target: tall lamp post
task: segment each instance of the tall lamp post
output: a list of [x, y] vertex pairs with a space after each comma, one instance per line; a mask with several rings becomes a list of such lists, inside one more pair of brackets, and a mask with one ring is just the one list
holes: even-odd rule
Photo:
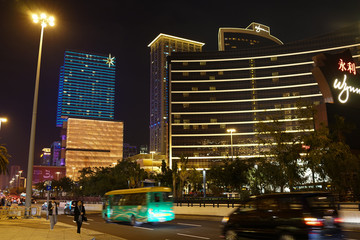
[[234, 129], [227, 129], [227, 132], [230, 133], [231, 139], [231, 154], [233, 160], [233, 140], [232, 136], [235, 131], [236, 133], [236, 130]]
[[25, 216], [30, 217], [31, 206], [32, 186], [33, 167], [34, 159], [35, 138], [36, 122], [37, 113], [38, 97], [39, 85], [40, 71], [41, 59], [43, 39], [44, 29], [47, 25], [54, 26], [54, 17], [50, 16], [49, 18], [45, 13], [39, 14], [41, 15], [33, 14], [32, 16], [34, 23], [41, 23], [41, 30], [38, 57], [35, 86], [33, 104], [32, 120], [30, 140], [29, 149], [28, 164], [27, 177], [26, 188], [25, 211]]
[[0, 118], [0, 131], [1, 129], [1, 123], [3, 122], [7, 122], [7, 118]]

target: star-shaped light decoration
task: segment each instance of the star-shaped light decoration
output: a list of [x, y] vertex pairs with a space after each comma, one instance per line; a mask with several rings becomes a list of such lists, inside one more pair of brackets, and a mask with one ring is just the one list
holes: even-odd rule
[[109, 54], [109, 57], [105, 60], [103, 60], [107, 62], [105, 63], [109, 65], [109, 69], [111, 66], [112, 65], [114, 65], [115, 56], [111, 57], [111, 54]]

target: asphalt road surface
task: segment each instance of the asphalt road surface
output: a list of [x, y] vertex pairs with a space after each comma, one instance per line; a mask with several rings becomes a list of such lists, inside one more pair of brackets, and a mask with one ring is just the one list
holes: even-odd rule
[[[129, 240], [192, 240], [201, 239], [205, 240], [210, 239], [220, 239], [221, 229], [221, 224], [220, 219], [208, 219], [202, 220], [178, 218], [170, 222], [160, 223], [155, 225], [149, 224], [144, 224], [137, 226], [132, 226], [128, 223], [106, 223], [101, 217], [100, 213], [93, 213], [91, 214], [87, 214], [88, 218], [88, 222], [84, 222], [83, 227], [89, 229], [123, 238]], [[356, 228], [349, 228], [345, 229], [345, 240], [356, 240], [360, 239], [360, 227], [356, 225]], [[73, 221], [73, 216], [63, 215], [58, 215], [58, 221], [69, 224], [76, 225]]]

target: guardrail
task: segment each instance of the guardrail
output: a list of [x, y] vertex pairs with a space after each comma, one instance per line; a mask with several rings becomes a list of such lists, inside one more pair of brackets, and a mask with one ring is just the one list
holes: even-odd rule
[[[243, 201], [238, 198], [181, 198], [177, 199], [174, 199], [174, 206], [185, 207], [218, 207], [216, 208], [223, 207], [232, 208], [237, 207], [243, 203]], [[358, 202], [337, 202], [336, 205], [338, 210], [356, 210], [360, 211], [360, 203]]]
[[[2, 220], [12, 218], [21, 218], [25, 217], [25, 207], [3, 207], [5, 208], [0, 208], [0, 220]], [[40, 218], [41, 216], [41, 207], [31, 207], [31, 216]]]
[[173, 203], [177, 205], [175, 206], [186, 206], [191, 207], [195, 206], [204, 207], [208, 206], [209, 207], [221, 207], [225, 206], [229, 208], [233, 208], [239, 206], [242, 202], [240, 199], [236, 198], [183, 198], [179, 199], [175, 199]]

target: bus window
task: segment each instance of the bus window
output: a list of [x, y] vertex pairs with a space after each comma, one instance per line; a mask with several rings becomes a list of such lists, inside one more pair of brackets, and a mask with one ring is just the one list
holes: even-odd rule
[[154, 202], [160, 202], [160, 193], [154, 193]]
[[122, 195], [114, 195], [113, 198], [113, 206], [117, 206], [121, 205], [121, 203]]
[[173, 199], [172, 193], [168, 192], [163, 192], [162, 194], [163, 198], [163, 202], [172, 202], [173, 201], [172, 197]]

